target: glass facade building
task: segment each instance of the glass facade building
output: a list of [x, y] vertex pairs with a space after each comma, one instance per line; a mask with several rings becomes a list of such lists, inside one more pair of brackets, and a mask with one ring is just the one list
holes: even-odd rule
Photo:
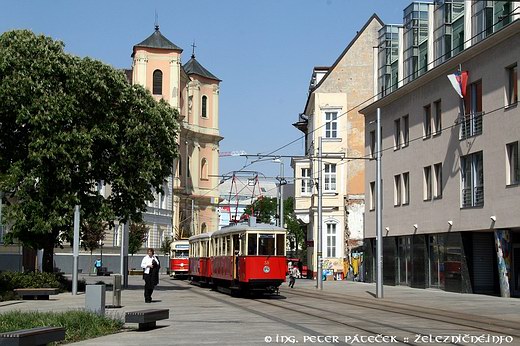
[[385, 25], [379, 30], [378, 45], [378, 79], [380, 96], [382, 97], [398, 88], [398, 82], [400, 77], [398, 73], [399, 55], [399, 30], [403, 25]]
[[404, 75], [405, 82], [409, 82], [423, 74], [427, 71], [428, 51], [428, 10], [431, 3], [421, 2], [412, 2], [404, 11]]

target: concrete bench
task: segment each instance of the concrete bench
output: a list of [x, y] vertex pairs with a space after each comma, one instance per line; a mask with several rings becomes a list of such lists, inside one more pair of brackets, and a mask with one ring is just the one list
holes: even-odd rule
[[59, 292], [57, 288], [20, 288], [18, 289], [14, 289], [14, 292], [20, 296], [21, 296], [23, 300], [49, 300], [49, 295], [55, 295]]
[[36, 328], [0, 333], [0, 345], [5, 346], [22, 346], [45, 345], [52, 342], [61, 341], [65, 339], [65, 328], [61, 327], [38, 327]]
[[145, 310], [142, 310], [130, 312], [126, 312], [125, 317], [125, 323], [139, 323], [139, 330], [147, 330], [152, 329], [156, 327], [156, 321], [170, 318], [169, 317], [169, 309], [149, 309]]
[[107, 267], [99, 267], [98, 269], [97, 267], [96, 274], [98, 276], [109, 276], [114, 273], [112, 271], [108, 271]]

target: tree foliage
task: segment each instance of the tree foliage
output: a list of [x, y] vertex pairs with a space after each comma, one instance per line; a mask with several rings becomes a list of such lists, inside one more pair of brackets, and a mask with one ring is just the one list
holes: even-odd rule
[[170, 255], [171, 249], [171, 245], [173, 241], [172, 237], [165, 237], [161, 244], [160, 251], [163, 255], [168, 256]]
[[257, 218], [257, 222], [266, 223], [268, 224], [275, 223], [278, 217], [277, 212], [277, 199], [268, 197], [260, 197], [251, 204], [247, 206], [242, 217], [245, 215], [254, 216]]
[[133, 256], [136, 253], [141, 249], [143, 244], [147, 239], [149, 228], [144, 223], [141, 222], [137, 223], [131, 223], [128, 230], [129, 238], [128, 252]]
[[[11, 238], [16, 238], [27, 246], [44, 249], [44, 271], [52, 270], [53, 247], [71, 239], [74, 205], [81, 205], [81, 218], [87, 222], [82, 225], [92, 224], [101, 220], [112, 226], [115, 219], [125, 222], [129, 220], [141, 221], [147, 200], [153, 200], [153, 191], [161, 191], [164, 179], [172, 173], [172, 164], [177, 152], [176, 136], [178, 131], [177, 114], [165, 101], [157, 102], [144, 87], [129, 84], [122, 72], [93, 59], [77, 57], [64, 53], [64, 44], [44, 36], [38, 36], [27, 30], [15, 30], [0, 35], [0, 191], [5, 191], [9, 201], [6, 212], [6, 220], [9, 225]], [[102, 197], [95, 187], [100, 181], [110, 187], [111, 193], [108, 198]]]
[[82, 246], [85, 250], [89, 250], [91, 252], [95, 250], [101, 246], [101, 242], [104, 240], [106, 229], [105, 222], [98, 220], [94, 221], [82, 223], [82, 229], [83, 231], [81, 235]]

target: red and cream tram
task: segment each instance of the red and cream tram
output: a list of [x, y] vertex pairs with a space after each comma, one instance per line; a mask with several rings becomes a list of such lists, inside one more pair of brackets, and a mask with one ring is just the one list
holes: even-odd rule
[[201, 234], [190, 238], [190, 275], [194, 281], [209, 282], [219, 287], [227, 288], [232, 290], [247, 291], [275, 292], [286, 279], [286, 259], [285, 255], [286, 239], [286, 229], [266, 224], [256, 224], [253, 217], [248, 223], [231, 225], [205, 236]]
[[211, 249], [210, 244], [212, 232], [207, 232], [189, 238], [190, 257], [189, 258], [189, 275], [192, 281], [204, 284], [205, 283], [211, 283]]
[[173, 241], [171, 245], [170, 270], [170, 277], [180, 278], [187, 277], [189, 270], [189, 241], [186, 239], [180, 239], [182, 240]]

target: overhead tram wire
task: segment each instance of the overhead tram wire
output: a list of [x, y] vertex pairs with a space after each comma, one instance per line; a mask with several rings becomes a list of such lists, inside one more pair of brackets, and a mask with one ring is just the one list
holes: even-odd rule
[[[505, 19], [515, 13], [520, 7], [515, 7], [514, 9], [505, 15], [495, 23], [485, 28], [449, 51], [427, 64], [426, 66], [430, 66], [462, 46], [466, 43], [471, 41], [478, 36], [490, 29], [495, 27]], [[235, 172], [240, 172], [256, 163], [261, 161], [261, 159], [269, 156], [305, 138], [305, 134], [273, 150], [266, 154], [258, 154], [259, 158], [250, 162]], [[337, 119], [373, 100], [377, 96], [379, 96], [388, 90], [387, 88], [344, 112], [338, 115]], [[218, 188], [223, 182], [219, 182], [216, 186], [199, 196], [192, 198], [195, 201], [204, 198], [210, 193]], [[348, 159], [338, 164], [341, 165], [355, 159], [371, 159], [371, 155], [361, 157]], [[332, 122], [330, 121], [307, 133], [311, 134], [322, 128]], [[396, 84], [409, 78], [413, 74], [409, 74], [396, 82]], [[484, 114], [483, 116], [490, 114], [506, 107], [501, 107]], [[411, 142], [424, 138], [421, 136], [408, 141]], [[382, 152], [393, 149], [393, 145], [382, 150]], [[444, 129], [449, 129], [460, 124], [457, 123]], [[380, 49], [380, 46], [376, 47]]]
[[[509, 17], [517, 11], [520, 7], [517, 7], [505, 15], [495, 23], [485, 28], [449, 51], [427, 64], [426, 67], [427, 67], [446, 57], [447, 55], [452, 53], [459, 48], [464, 46], [465, 43], [470, 42], [475, 38], [485, 32], [489, 29], [493, 28], [504, 20], [504, 19]], [[332, 122], [332, 120], [325, 123], [304, 135], [301, 136], [277, 148], [262, 156], [262, 154], [259, 154], [259, 159], [253, 161], [242, 168], [244, 169], [259, 161], [264, 157], [270, 156], [279, 151], [297, 142], [302, 139], [304, 139], [306, 135], [312, 134], [318, 130], [324, 127]], [[336, 119], [338, 119], [341, 117], [373, 100], [377, 96], [379, 96], [388, 90], [390, 88], [386, 88], [386, 89], [378, 93], [355, 106], [349, 109], [343, 113], [339, 114]], [[394, 85], [404, 81], [414, 74], [412, 73], [408, 75], [397, 81]], [[381, 48], [381, 46], [378, 46], [374, 48]]]

